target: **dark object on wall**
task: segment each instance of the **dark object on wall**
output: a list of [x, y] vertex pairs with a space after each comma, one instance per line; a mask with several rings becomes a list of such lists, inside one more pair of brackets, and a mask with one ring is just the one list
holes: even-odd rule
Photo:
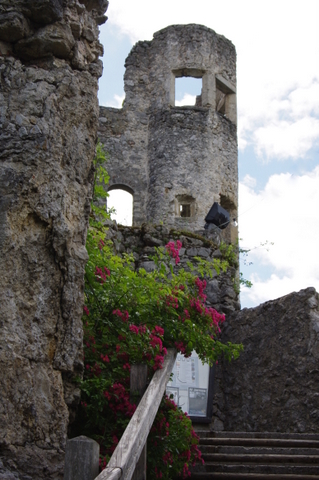
[[227, 210], [226, 210], [222, 207], [216, 202], [215, 201], [209, 212], [205, 218], [206, 223], [204, 228], [209, 229], [212, 224], [216, 226], [221, 229], [224, 229], [229, 225], [230, 221], [230, 216]]

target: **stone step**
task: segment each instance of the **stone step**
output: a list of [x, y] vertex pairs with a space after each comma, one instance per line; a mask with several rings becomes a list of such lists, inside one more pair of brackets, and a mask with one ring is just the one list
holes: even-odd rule
[[265, 455], [269, 454], [284, 455], [319, 455], [319, 448], [304, 448], [300, 447], [296, 448], [292, 447], [282, 447], [260, 446], [252, 446], [230, 445], [211, 445], [207, 444], [205, 445], [201, 444], [200, 449], [203, 455], [208, 454], [218, 453], [227, 454], [260, 454]]
[[319, 480], [319, 434], [290, 434], [250, 432], [221, 432], [217, 434], [206, 431], [196, 431], [200, 436], [200, 447], [205, 465], [195, 467], [192, 471], [192, 480], [216, 479], [247, 479], [300, 480]]
[[221, 463], [237, 463], [244, 464], [242, 463], [265, 464], [273, 463], [286, 464], [296, 464], [300, 465], [305, 464], [317, 465], [319, 469], [319, 455], [287, 455], [265, 454], [218, 454], [207, 454], [203, 455], [204, 461], [210, 464]]
[[[301, 476], [308, 475], [319, 475], [319, 466], [314, 464], [313, 465], [305, 464], [305, 465], [286, 463], [278, 464], [256, 463], [224, 463], [220, 464], [212, 463], [205, 463], [203, 471], [199, 466], [198, 474], [202, 472], [211, 473], [221, 472], [226, 473], [239, 473], [272, 474], [293, 474]], [[194, 472], [197, 472], [196, 468]]]
[[217, 472], [215, 473], [195, 473], [191, 475], [191, 480], [319, 480], [319, 475], [307, 475], [285, 474], [267, 474], [245, 473], [225, 473]]
[[311, 433], [291, 433], [269, 432], [231, 432], [227, 431], [219, 432], [212, 432], [208, 430], [194, 429], [201, 439], [206, 437], [213, 438], [238, 438], [253, 438], [268, 439], [266, 438], [275, 439], [286, 439], [309, 440], [319, 440], [319, 434]]
[[319, 448], [319, 440], [311, 439], [303, 439], [275, 438], [254, 438], [226, 437], [222, 438], [212, 437], [200, 438], [200, 445], [230, 445], [234, 446], [238, 445], [243, 446], [254, 446], [275, 447], [290, 448], [288, 447], [297, 448]]

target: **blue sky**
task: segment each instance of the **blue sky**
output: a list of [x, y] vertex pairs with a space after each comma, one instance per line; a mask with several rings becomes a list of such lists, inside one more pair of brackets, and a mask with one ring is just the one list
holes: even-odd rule
[[[253, 0], [228, 0], [227, 4], [214, 0], [163, 0], [159, 3], [142, 0], [110, 0], [107, 23], [101, 27], [101, 41], [104, 46], [104, 72], [100, 84], [99, 97], [101, 105], [120, 107], [124, 95], [123, 88], [124, 60], [137, 40], [151, 40], [154, 32], [173, 24], [197, 23], [205, 25], [233, 41], [237, 51], [237, 83], [239, 162], [239, 232], [241, 247], [251, 249], [248, 260], [252, 265], [240, 265], [245, 277], [253, 281], [252, 290], [243, 289], [241, 296], [242, 307], [257, 305], [264, 301], [313, 285], [319, 291], [319, 257], [317, 253], [319, 234], [319, 0], [280, 0], [264, 2]], [[180, 92], [180, 101], [186, 94], [196, 95], [192, 88]]]

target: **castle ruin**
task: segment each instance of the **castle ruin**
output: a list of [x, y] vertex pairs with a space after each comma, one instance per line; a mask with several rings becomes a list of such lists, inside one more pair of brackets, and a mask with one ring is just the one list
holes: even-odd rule
[[[84, 272], [87, 255], [85, 247], [93, 179], [92, 161], [98, 133], [109, 154], [110, 187], [127, 189], [134, 197], [133, 225], [165, 222], [170, 228], [200, 230], [211, 205], [216, 201], [237, 218], [236, 55], [231, 41], [200, 25], [172, 26], [155, 33], [153, 41], [138, 42], [126, 60], [125, 86], [126, 98], [122, 109], [99, 108], [97, 99], [98, 79], [102, 72], [102, 47], [98, 41], [98, 25], [104, 23], [108, 0], [3, 0], [0, 6], [0, 195], [0, 329], [0, 478], [8, 480], [59, 479], [63, 477], [64, 452], [70, 413], [80, 396], [73, 377], [83, 369], [82, 346], [82, 315]], [[218, 374], [218, 387], [214, 408], [215, 429], [266, 429], [269, 416], [277, 409], [270, 427], [279, 431], [316, 431], [318, 423], [318, 358], [319, 316], [318, 295], [311, 289], [238, 313], [238, 302], [228, 277], [220, 288], [215, 279], [210, 286], [211, 303], [230, 311], [225, 340], [244, 341], [245, 352], [239, 361]], [[202, 93], [195, 106], [179, 107], [175, 105], [175, 77], [188, 76], [202, 79]], [[210, 255], [204, 245], [192, 238], [184, 256]], [[228, 241], [237, 236], [236, 231], [226, 234]], [[282, 395], [277, 394], [278, 385], [283, 386]], [[270, 315], [272, 319], [271, 328], [266, 324]], [[268, 355], [270, 344], [274, 355]]]
[[[134, 46], [126, 60], [126, 70], [124, 78], [125, 97], [123, 109], [100, 107], [99, 137], [109, 155], [107, 166], [110, 177], [109, 190], [120, 187], [133, 195], [133, 225], [139, 226], [144, 222], [156, 224], [163, 222], [171, 227], [193, 231], [203, 228], [205, 217], [213, 203], [217, 202], [237, 218], [238, 194], [236, 84], [236, 51], [231, 42], [207, 27], [192, 24], [170, 26], [154, 34], [153, 41], [141, 41]], [[175, 79], [181, 77], [202, 78], [202, 92], [195, 106], [179, 107], [175, 105]], [[236, 230], [233, 235], [233, 241], [237, 236]]]

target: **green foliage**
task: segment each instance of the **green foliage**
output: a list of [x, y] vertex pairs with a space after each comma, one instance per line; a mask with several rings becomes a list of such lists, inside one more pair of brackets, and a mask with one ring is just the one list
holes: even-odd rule
[[219, 248], [222, 254], [223, 258], [227, 261], [229, 265], [238, 266], [238, 248], [232, 244], [226, 244], [225, 242], [221, 242], [220, 246]]
[[248, 288], [251, 288], [253, 284], [252, 283], [251, 281], [246, 279], [243, 277], [243, 273], [241, 271], [240, 273], [240, 277], [239, 282], [240, 280], [240, 285], [242, 285]]
[[147, 451], [147, 468], [148, 478], [161, 478], [164, 480], [169, 480], [175, 478], [179, 475], [185, 478], [189, 476], [189, 467], [197, 462], [203, 462], [198, 445], [199, 438], [194, 432], [190, 418], [179, 409], [176, 406], [173, 401], [166, 397], [162, 401], [159, 412], [154, 423], [148, 438]]
[[[134, 363], [147, 363], [150, 373], [162, 367], [167, 347], [173, 347], [188, 357], [194, 349], [202, 361], [212, 366], [222, 354], [229, 359], [237, 358], [243, 346], [230, 344], [224, 345], [218, 338], [220, 326], [225, 317], [212, 308], [206, 307], [206, 280], [202, 277], [212, 275], [212, 268], [219, 273], [227, 268], [230, 259], [208, 262], [196, 257], [196, 271], [191, 263], [187, 271], [181, 267], [175, 272], [173, 264], [178, 265], [181, 242], [170, 242], [163, 248], [158, 248], [153, 259], [157, 268], [149, 274], [143, 269], [136, 270], [133, 255], [116, 256], [113, 252], [113, 244], [106, 239], [107, 230], [101, 221], [109, 216], [100, 202], [105, 200], [106, 194], [101, 185], [109, 179], [104, 169], [105, 157], [99, 145], [95, 162], [95, 176], [94, 199], [97, 204], [93, 207], [87, 239], [88, 261], [85, 273], [85, 302], [83, 319], [84, 331], [84, 376], [80, 384], [82, 392], [82, 403], [74, 433], [88, 435], [97, 439], [101, 446], [103, 468], [106, 464], [135, 409], [130, 399], [129, 384], [130, 366]], [[170, 401], [165, 400], [154, 424], [154, 431], [160, 438], [161, 449], [155, 449], [150, 469], [161, 466], [162, 478], [169, 478], [172, 472], [185, 476], [190, 463], [201, 458], [195, 447], [197, 440], [192, 432], [190, 420]], [[169, 417], [168, 423], [172, 426], [168, 436], [159, 433], [162, 416]], [[167, 468], [162, 465], [165, 454]], [[227, 249], [226, 256], [231, 256]]]
[[102, 227], [101, 221], [104, 219], [109, 218], [109, 214], [106, 210], [106, 200], [108, 195], [104, 187], [108, 184], [109, 176], [105, 168], [105, 164], [107, 161], [107, 157], [104, 151], [100, 142], [98, 142], [96, 149], [96, 155], [93, 162], [94, 164], [94, 177], [93, 200], [91, 204], [91, 208], [92, 212], [90, 220], [90, 227]]

